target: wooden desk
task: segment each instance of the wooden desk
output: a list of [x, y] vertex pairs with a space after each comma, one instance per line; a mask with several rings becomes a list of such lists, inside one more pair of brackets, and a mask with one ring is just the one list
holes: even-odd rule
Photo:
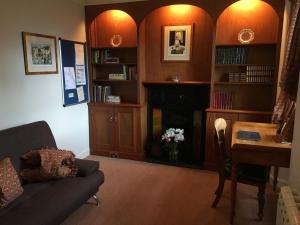
[[[235, 122], [233, 126], [232, 133], [232, 141], [231, 145], [232, 161], [231, 188], [231, 206], [230, 221], [233, 225], [233, 221], [235, 212], [236, 195], [237, 183], [237, 164], [241, 163], [256, 164], [268, 166], [284, 167], [288, 168], [290, 164], [291, 144], [284, 144], [275, 142], [275, 137], [277, 129], [277, 125], [273, 124], [264, 123], [242, 122]], [[243, 140], [237, 139], [237, 134], [239, 130], [251, 131], [255, 131], [260, 133], [261, 139], [260, 141], [255, 141]]]

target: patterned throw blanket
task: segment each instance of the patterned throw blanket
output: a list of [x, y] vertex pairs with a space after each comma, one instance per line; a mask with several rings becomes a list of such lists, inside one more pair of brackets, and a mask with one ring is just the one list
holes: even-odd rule
[[59, 179], [71, 176], [72, 177], [77, 175], [78, 169], [74, 164], [75, 159], [75, 155], [70, 151], [64, 150], [42, 149], [40, 150], [34, 150], [30, 151], [22, 156], [22, 158], [28, 168], [21, 171], [21, 176], [24, 181], [29, 182], [34, 182], [45, 181], [55, 179]]

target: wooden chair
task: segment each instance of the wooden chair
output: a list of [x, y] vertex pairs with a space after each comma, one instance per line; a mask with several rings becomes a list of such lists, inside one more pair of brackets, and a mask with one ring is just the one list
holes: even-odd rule
[[[212, 205], [212, 209], [216, 207], [222, 195], [226, 179], [230, 179], [231, 173], [231, 161], [230, 152], [227, 152], [225, 146], [225, 134], [227, 125], [225, 120], [222, 118], [218, 118], [215, 122], [215, 127], [216, 133], [215, 138], [217, 146], [216, 151], [217, 169], [219, 176], [219, 184], [215, 192], [216, 197]], [[266, 184], [268, 180], [269, 174], [269, 168], [264, 166], [245, 164], [239, 164], [238, 167], [238, 182], [250, 185], [257, 186], [258, 188], [258, 200], [259, 210], [258, 215], [260, 221], [263, 217], [263, 209], [265, 201], [265, 196], [264, 198]]]

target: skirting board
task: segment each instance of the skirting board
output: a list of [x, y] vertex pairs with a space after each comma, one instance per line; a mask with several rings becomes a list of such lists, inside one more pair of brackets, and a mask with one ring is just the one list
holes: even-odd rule
[[85, 151], [84, 151], [78, 154], [76, 154], [76, 158], [83, 159], [89, 156], [90, 154], [89, 150]]

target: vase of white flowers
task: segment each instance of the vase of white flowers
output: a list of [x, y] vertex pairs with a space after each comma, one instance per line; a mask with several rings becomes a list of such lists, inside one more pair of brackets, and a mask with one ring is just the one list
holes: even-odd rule
[[183, 129], [175, 128], [168, 128], [162, 136], [162, 140], [163, 140], [166, 142], [164, 146], [165, 148], [163, 149], [167, 149], [169, 157], [169, 160], [173, 161], [177, 161], [178, 159], [178, 142], [180, 141], [184, 141], [184, 131]]

